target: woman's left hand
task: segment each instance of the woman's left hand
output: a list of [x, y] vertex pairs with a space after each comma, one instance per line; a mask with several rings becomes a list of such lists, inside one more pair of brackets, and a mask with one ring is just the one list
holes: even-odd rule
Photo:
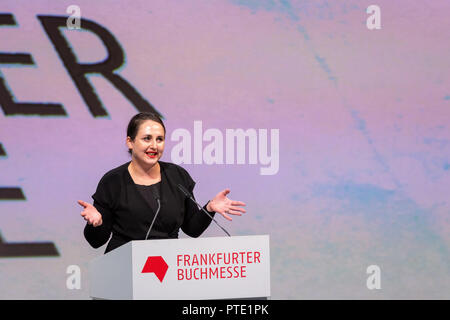
[[245, 202], [231, 200], [226, 195], [230, 193], [230, 189], [225, 189], [217, 194], [207, 205], [207, 210], [212, 212], [213, 211], [221, 214], [226, 219], [231, 221], [232, 219], [228, 214], [240, 216], [247, 211], [239, 206], [245, 206]]

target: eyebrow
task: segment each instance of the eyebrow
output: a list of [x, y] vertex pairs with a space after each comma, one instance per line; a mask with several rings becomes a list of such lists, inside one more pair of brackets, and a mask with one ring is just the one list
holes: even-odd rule
[[[148, 134], [144, 134], [143, 137], [151, 137], [154, 135]], [[160, 138], [158, 137], [164, 138], [164, 135], [157, 135], [159, 136], [155, 136], [157, 137]]]

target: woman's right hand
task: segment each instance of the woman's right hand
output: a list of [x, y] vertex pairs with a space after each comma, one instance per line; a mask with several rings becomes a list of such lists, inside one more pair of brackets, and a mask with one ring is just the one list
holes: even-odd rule
[[81, 200], [76, 201], [85, 209], [81, 212], [81, 216], [86, 220], [89, 225], [93, 225], [93, 227], [96, 227], [102, 225], [102, 216], [93, 205], [90, 204]]

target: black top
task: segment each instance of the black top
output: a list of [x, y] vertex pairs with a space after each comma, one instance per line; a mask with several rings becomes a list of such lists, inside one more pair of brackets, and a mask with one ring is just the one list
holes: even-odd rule
[[[150, 233], [149, 239], [160, 239], [177, 238], [180, 227], [188, 236], [197, 237], [204, 232], [211, 222], [210, 218], [179, 190], [178, 184], [182, 185], [193, 194], [195, 183], [186, 170], [175, 164], [159, 161], [161, 172], [161, 181], [157, 184], [148, 187], [135, 184], [128, 171], [129, 162], [109, 171], [101, 178], [96, 191], [92, 197], [94, 201], [93, 205], [102, 215], [102, 225], [97, 227], [87, 224], [84, 230], [84, 236], [92, 247], [97, 248], [105, 244], [112, 234], [111, 238], [106, 248], [105, 253], [110, 251], [132, 240], [144, 240], [157, 208], [157, 203], [154, 197], [155, 189], [159, 187], [159, 192], [161, 208]], [[210, 211], [211, 216], [215, 214]]]
[[147, 186], [145, 185], [140, 185], [136, 184], [136, 186], [138, 190], [146, 201], [154, 213], [156, 213], [158, 205], [157, 202], [156, 198], [160, 198], [159, 197], [161, 191], [161, 187], [160, 189], [161, 182]]

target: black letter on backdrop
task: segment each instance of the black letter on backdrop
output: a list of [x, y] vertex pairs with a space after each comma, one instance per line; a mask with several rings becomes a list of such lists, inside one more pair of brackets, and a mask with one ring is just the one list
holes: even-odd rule
[[[0, 72], [0, 105], [3, 111], [6, 116], [17, 115], [27, 115], [50, 116], [65, 116], [67, 115], [62, 105], [53, 103], [45, 103], [15, 102], [12, 92], [8, 87], [5, 80]], [[35, 64], [30, 54], [24, 53], [0, 53], [0, 64], [15, 65], [35, 65]], [[0, 26], [15, 26], [17, 25], [12, 14], [0, 14]]]
[[[0, 232], [0, 258], [19, 257], [53, 256], [59, 256], [59, 253], [54, 243], [52, 242], [15, 242], [13, 243], [4, 241]], [[26, 200], [21, 188], [17, 187], [0, 187], [0, 201], [5, 200]], [[0, 157], [6, 157], [7, 153], [0, 142]]]
[[125, 63], [124, 53], [120, 45], [113, 35], [106, 29], [100, 25], [92, 21], [85, 19], [81, 19], [81, 23], [82, 29], [89, 30], [98, 36], [104, 44], [108, 53], [108, 57], [103, 61], [96, 63], [78, 63], [75, 55], [66, 39], [59, 28], [63, 27], [66, 28], [67, 17], [59, 16], [49, 16], [37, 15], [47, 34], [54, 46], [68, 72], [76, 85], [94, 117], [107, 116], [108, 114], [104, 108], [102, 103], [97, 96], [94, 89], [89, 82], [87, 76], [89, 74], [100, 74], [111, 82], [136, 108], [139, 112], [152, 112], [161, 116], [148, 101], [143, 98], [136, 89], [120, 76], [113, 72]]

